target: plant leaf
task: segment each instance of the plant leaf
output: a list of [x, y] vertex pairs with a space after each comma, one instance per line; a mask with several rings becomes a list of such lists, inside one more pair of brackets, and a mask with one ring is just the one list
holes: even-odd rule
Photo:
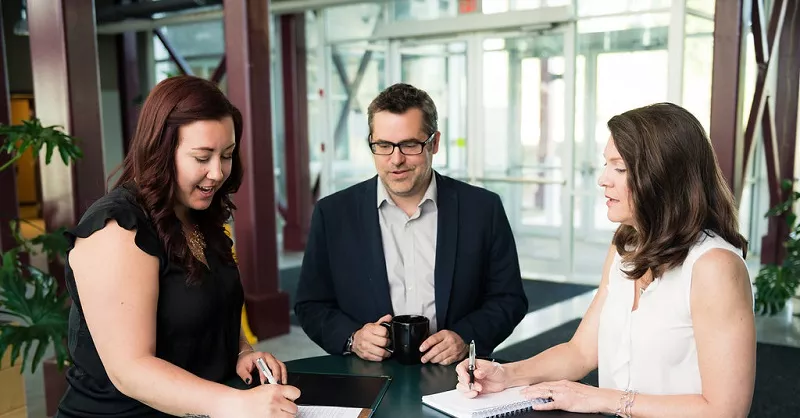
[[[0, 125], [0, 136], [6, 136], [0, 149], [10, 154], [17, 156], [29, 148], [37, 159], [43, 147], [46, 153], [46, 163], [50, 164], [54, 150], [58, 149], [61, 157], [65, 164], [69, 164], [69, 160], [75, 161], [83, 156], [82, 152], [77, 146], [78, 139], [63, 132], [63, 127], [56, 125], [44, 127], [40, 120], [35, 117], [18, 125], [8, 126]], [[2, 167], [7, 168], [9, 164]]]
[[[59, 363], [62, 367], [66, 359], [66, 350], [63, 346], [68, 328], [68, 309], [66, 293], [59, 295], [56, 282], [53, 277], [31, 266], [17, 267], [10, 269], [6, 267], [6, 253], [3, 258], [4, 264], [0, 274], [0, 299], [3, 303], [4, 309], [20, 319], [20, 323], [0, 323], [0, 349], [11, 347], [10, 360], [13, 365], [22, 354], [22, 372], [28, 363], [34, 372], [41, 360], [40, 350], [45, 350], [52, 342], [55, 346], [57, 354], [61, 352]], [[32, 353], [34, 345], [37, 349]]]
[[66, 231], [66, 227], [62, 227], [52, 232], [44, 234], [42, 234], [30, 240], [33, 245], [42, 245], [42, 251], [47, 254], [49, 261], [55, 260], [57, 256], [66, 256], [66, 253], [69, 247], [69, 243], [64, 234]]

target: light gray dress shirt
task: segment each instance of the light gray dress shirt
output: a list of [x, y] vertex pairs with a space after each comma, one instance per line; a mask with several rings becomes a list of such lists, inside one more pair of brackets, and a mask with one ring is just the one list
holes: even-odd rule
[[432, 175], [430, 183], [415, 213], [410, 217], [393, 202], [380, 178], [377, 179], [377, 203], [383, 248], [393, 310], [395, 315], [413, 314], [426, 316], [429, 320], [431, 335], [437, 331], [435, 295], [434, 269], [435, 265], [438, 218], [436, 177]]

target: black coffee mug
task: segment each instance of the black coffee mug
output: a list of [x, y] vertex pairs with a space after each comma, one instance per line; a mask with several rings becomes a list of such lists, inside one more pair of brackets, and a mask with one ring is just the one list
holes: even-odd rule
[[391, 322], [385, 322], [380, 324], [388, 329], [389, 339], [389, 347], [386, 348], [399, 363], [406, 364], [419, 364], [421, 359], [422, 354], [419, 349], [421, 345], [430, 335], [428, 318], [420, 315], [401, 315], [393, 318]]

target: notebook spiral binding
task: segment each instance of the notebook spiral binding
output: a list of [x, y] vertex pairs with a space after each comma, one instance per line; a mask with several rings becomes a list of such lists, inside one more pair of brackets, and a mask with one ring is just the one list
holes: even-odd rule
[[512, 417], [533, 410], [532, 401], [522, 401], [501, 406], [482, 409], [471, 414], [471, 418], [497, 418]]

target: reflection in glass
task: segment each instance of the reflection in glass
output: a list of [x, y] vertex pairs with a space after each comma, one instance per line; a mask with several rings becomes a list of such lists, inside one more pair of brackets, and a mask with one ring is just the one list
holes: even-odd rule
[[668, 76], [668, 54], [667, 47], [669, 13], [651, 14], [586, 19], [579, 21], [578, 56], [576, 60], [576, 102], [575, 183], [573, 223], [575, 230], [573, 245], [573, 271], [575, 275], [595, 278], [599, 277], [604, 257], [614, 231], [618, 225], [609, 221], [603, 192], [597, 184], [604, 162], [602, 153], [609, 136], [607, 121], [615, 115], [636, 107], [667, 100]]
[[428, 20], [457, 16], [458, 12], [458, 0], [392, 0], [389, 4], [391, 15], [393, 21]]
[[706, 19], [688, 15], [686, 19], [686, 36], [684, 42], [684, 58], [683, 89], [682, 98], [684, 107], [697, 117], [708, 133], [710, 128], [711, 91], [713, 70], [713, 36], [714, 22]]
[[386, 87], [385, 72], [385, 42], [358, 42], [354, 43], [334, 45], [331, 49], [331, 88], [328, 96], [331, 111], [329, 131], [333, 134], [334, 152], [334, 189], [340, 190], [374, 175], [372, 154], [367, 143], [368, 131], [367, 108], [371, 101]]
[[368, 39], [373, 33], [377, 25], [384, 20], [383, 14], [384, 8], [384, 4], [368, 3], [357, 4], [333, 7], [325, 9], [326, 24], [328, 28], [328, 37], [327, 42], [336, 41], [362, 39]]
[[[592, 16], [631, 12], [640, 12], [644, 11], [670, 9], [673, 0], [638, 0], [634, 1], [628, 0], [577, 0], [577, 10], [579, 16]], [[674, 0], [678, 2], [683, 0]]]
[[692, 10], [700, 12], [712, 18], [715, 13], [715, 0], [686, 0], [686, 8]]
[[[518, 244], [522, 248], [525, 241], [538, 251], [519, 255], [524, 269], [532, 268], [532, 264], [545, 260], [557, 260], [562, 257], [559, 232], [564, 217], [562, 199], [565, 192], [562, 173], [567, 149], [564, 145], [565, 133], [565, 83], [563, 78], [566, 64], [563, 55], [563, 36], [560, 32], [534, 36], [485, 39], [483, 43], [483, 97], [482, 104], [484, 121], [483, 176], [487, 179], [483, 186], [498, 193], [502, 199]], [[491, 179], [508, 179], [503, 181], [495, 181]]]
[[466, 47], [465, 42], [456, 42], [444, 44], [435, 44], [404, 42], [399, 48], [401, 67], [401, 80], [426, 91], [437, 106], [439, 130], [441, 134], [438, 153], [433, 160], [433, 167], [441, 172], [456, 176], [466, 174], [467, 159], [466, 146], [466, 90], [467, 86]]

